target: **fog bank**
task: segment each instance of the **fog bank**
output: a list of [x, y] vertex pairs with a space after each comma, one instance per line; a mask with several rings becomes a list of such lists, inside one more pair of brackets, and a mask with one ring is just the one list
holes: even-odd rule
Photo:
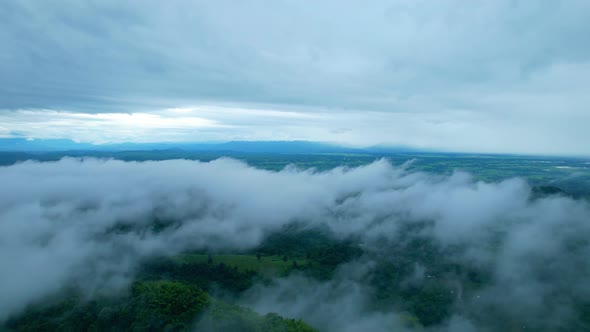
[[[387, 247], [380, 244], [400, 241], [400, 227], [409, 223], [427, 223], [418, 235], [432, 237], [441, 248], [461, 248], [453, 259], [484, 268], [491, 273], [492, 283], [472, 297], [461, 299], [460, 305], [481, 309], [510, 310], [514, 315], [543, 317], [548, 325], [558, 327], [561, 322], [573, 319], [573, 307], [577, 299], [590, 297], [590, 245], [590, 207], [587, 202], [559, 196], [532, 199], [531, 189], [523, 179], [512, 179], [497, 183], [476, 182], [467, 174], [459, 172], [447, 177], [411, 172], [384, 159], [355, 169], [343, 167], [324, 172], [288, 167], [279, 172], [256, 169], [238, 161], [224, 158], [207, 163], [183, 160], [147, 162], [65, 158], [57, 162], [28, 162], [0, 168], [0, 306], [0, 321], [19, 312], [26, 306], [67, 286], [79, 285], [90, 294], [124, 289], [133, 278], [135, 270], [142, 259], [162, 255], [173, 255], [188, 249], [202, 248], [235, 250], [253, 248], [269, 233], [295, 221], [315, 225], [326, 225], [338, 236], [358, 235], [369, 253], [387, 255]], [[252, 290], [244, 301], [261, 311], [273, 311], [314, 322], [322, 322], [333, 331], [366, 329], [375, 331], [399, 323], [399, 313], [379, 313], [363, 306], [366, 291], [360, 281], [364, 272], [370, 274], [371, 259], [365, 257], [328, 284], [294, 276], [273, 285]], [[459, 315], [444, 325], [471, 328], [470, 318]], [[279, 296], [294, 289], [310, 296]], [[485, 321], [485, 314], [472, 314]]]

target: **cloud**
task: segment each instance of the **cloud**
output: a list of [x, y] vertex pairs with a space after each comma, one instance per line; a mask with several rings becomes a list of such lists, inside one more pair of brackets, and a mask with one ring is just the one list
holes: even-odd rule
[[[379, 110], [398, 110], [404, 99], [449, 99], [467, 89], [493, 95], [527, 82], [538, 74], [564, 64], [584, 69], [590, 50], [582, 40], [589, 31], [586, 24], [588, 4], [582, 0], [566, 4], [549, 4], [537, 1], [522, 3], [502, 1], [486, 4], [459, 4], [454, 1], [443, 1], [433, 5], [427, 2], [379, 1], [369, 6], [360, 3], [331, 1], [312, 5], [282, 0], [270, 6], [260, 0], [247, 5], [226, 1], [209, 4], [202, 2], [170, 4], [135, 2], [92, 2], [79, 4], [68, 1], [46, 4], [26, 1], [3, 4], [4, 76], [4, 107], [80, 108], [91, 113], [107, 108], [119, 109], [129, 105], [158, 103], [163, 99], [192, 99], [228, 102], [276, 103]], [[457, 102], [476, 102], [472, 99]], [[452, 99], [443, 104], [452, 105]]]
[[0, 119], [6, 128], [4, 131], [0, 126], [0, 137], [26, 137], [38, 139], [70, 139], [75, 141], [90, 142], [96, 144], [118, 142], [153, 142], [156, 136], [159, 142], [176, 142], [185, 140], [189, 137], [209, 132], [213, 130], [227, 130], [230, 126], [221, 124], [216, 121], [191, 114], [184, 114], [175, 109], [156, 113], [97, 113], [93, 114], [74, 112], [43, 110], [24, 110], [0, 114]]
[[[580, 0], [565, 4], [540, 1], [515, 2], [509, 0], [467, 4], [449, 0], [432, 3], [425, 1], [375, 1], [370, 5], [353, 1], [329, 1], [314, 5], [292, 1], [255, 1], [245, 4], [228, 1], [179, 3], [99, 1], [80, 3], [65, 0], [49, 3], [23, 1], [0, 4], [2, 52], [0, 56], [0, 110], [57, 110], [76, 113], [149, 113], [167, 109], [210, 105], [234, 107], [236, 116], [249, 114], [246, 109], [295, 110], [310, 113], [332, 112], [333, 126], [329, 121], [291, 126], [285, 121], [266, 126], [263, 118], [251, 116], [242, 130], [225, 129], [212, 134], [179, 133], [158, 138], [192, 140], [213, 137], [248, 139], [289, 138], [334, 141], [356, 144], [385, 143], [468, 151], [589, 154], [584, 144], [589, 138], [583, 124], [588, 123], [586, 87], [590, 76], [590, 48], [583, 38], [588, 35], [588, 2]], [[329, 133], [340, 128], [353, 128], [346, 134]], [[120, 133], [109, 139], [134, 139]]]
[[[429, 150], [481, 153], [485, 152], [560, 155], [587, 155], [585, 140], [586, 131], [584, 127], [587, 115], [556, 119], [545, 114], [536, 114], [537, 124], [533, 124], [528, 119], [522, 118], [517, 122], [505, 123], [491, 116], [462, 111], [450, 112], [414, 113], [317, 111], [312, 113], [300, 110], [284, 109], [280, 110], [206, 105], [165, 109], [160, 111], [129, 113], [100, 113], [92, 114], [76, 112], [43, 110], [24, 110], [0, 112], [0, 137], [27, 137], [33, 139], [64, 139], [97, 144], [131, 142], [208, 142], [244, 141], [301, 140], [326, 142], [355, 147], [367, 147], [376, 145], [393, 146], [407, 146]], [[527, 121], [535, 127], [520, 126]], [[502, 115], [505, 121], [510, 116]]]
[[[256, 169], [231, 159], [221, 159], [206, 163], [183, 160], [144, 162], [67, 158], [51, 163], [28, 162], [0, 168], [0, 181], [6, 189], [0, 193], [0, 275], [0, 320], [20, 312], [24, 307], [69, 285], [79, 285], [90, 294], [123, 289], [133, 278], [135, 270], [143, 259], [161, 255], [173, 255], [188, 249], [203, 248], [238, 250], [252, 248], [259, 244], [265, 235], [295, 221], [327, 226], [335, 235], [346, 238], [353, 235], [365, 243], [368, 256], [342, 269], [335, 279], [326, 284], [299, 276], [277, 282], [275, 286], [255, 289], [248, 301], [261, 311], [278, 310], [287, 315], [300, 316], [321, 325], [369, 327], [377, 331], [377, 324], [399, 324], [398, 314], [383, 314], [363, 305], [367, 290], [363, 277], [372, 275], [375, 257], [388, 257], [396, 245], [417, 237], [428, 236], [442, 249], [454, 253], [444, 258], [479, 267], [489, 273], [490, 282], [486, 287], [463, 295], [464, 307], [448, 325], [469, 328], [475, 321], [487, 323], [486, 311], [530, 318], [555, 328], [574, 320], [573, 311], [577, 302], [590, 296], [586, 281], [590, 274], [586, 259], [590, 253], [587, 238], [590, 234], [590, 205], [586, 201], [557, 196], [532, 199], [528, 185], [523, 180], [513, 179], [497, 183], [474, 182], [469, 175], [457, 173], [449, 177], [410, 172], [383, 159], [359, 168], [340, 167], [323, 173], [289, 167], [279, 172]], [[296, 288], [298, 294], [314, 294], [318, 296], [296, 296], [292, 305], [286, 305], [279, 294], [290, 294]], [[407, 233], [403, 228], [411, 224], [422, 225], [418, 233]], [[163, 230], [155, 232], [153, 224], [156, 220], [169, 226]], [[418, 266], [416, 276], [430, 273], [429, 266]]]

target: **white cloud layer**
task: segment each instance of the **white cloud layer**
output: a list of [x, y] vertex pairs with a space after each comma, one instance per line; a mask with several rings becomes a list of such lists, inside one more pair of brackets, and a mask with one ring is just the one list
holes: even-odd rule
[[[19, 312], [28, 304], [51, 294], [68, 285], [80, 285], [89, 293], [119, 290], [127, 285], [141, 259], [162, 255], [173, 255], [184, 250], [199, 247], [238, 249], [251, 248], [259, 244], [265, 234], [294, 221], [327, 226], [337, 235], [360, 237], [369, 250], [387, 250], [376, 243], [383, 240], [395, 241], [402, 223], [433, 222], [427, 231], [443, 247], [463, 246], [467, 249], [456, 259], [485, 267], [489, 272], [492, 283], [477, 293], [477, 298], [464, 299], [468, 307], [483, 308], [492, 304], [516, 314], [556, 323], [569, 321], [574, 298], [587, 299], [590, 295], [589, 276], [590, 207], [588, 202], [557, 196], [531, 200], [530, 189], [523, 180], [513, 179], [497, 183], [474, 182], [468, 174], [459, 173], [446, 177], [409, 172], [384, 160], [353, 169], [338, 168], [325, 172], [287, 168], [279, 172], [256, 169], [234, 160], [221, 159], [207, 163], [182, 160], [151, 162], [129, 162], [89, 159], [64, 159], [48, 163], [28, 162], [0, 168], [0, 181], [5, 189], [0, 194], [0, 320]], [[335, 288], [356, 285], [364, 269], [354, 267], [328, 285], [302, 280], [268, 289], [262, 288], [248, 299], [262, 311], [273, 308], [295, 317], [318, 310], [317, 315], [306, 316], [314, 323], [338, 328], [346, 318], [359, 326], [375, 326], [383, 317], [377, 313], [363, 315], [367, 309], [358, 304], [364, 295], [361, 289], [343, 295], [340, 301], [327, 301]], [[297, 290], [301, 294], [309, 292], [326, 297], [323, 307], [314, 306], [318, 298], [296, 298], [293, 306], [286, 306], [276, 294], [293, 291], [282, 286], [307, 285]], [[151, 227], [155, 219], [172, 222], [172, 226], [158, 232]], [[350, 304], [341, 313], [335, 306], [342, 302]], [[321, 321], [320, 317], [331, 317], [336, 321]]]

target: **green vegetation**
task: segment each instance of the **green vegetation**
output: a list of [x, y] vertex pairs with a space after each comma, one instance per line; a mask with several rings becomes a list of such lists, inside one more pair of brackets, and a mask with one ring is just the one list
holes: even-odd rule
[[200, 289], [196, 287], [177, 282], [165, 281], [153, 281], [149, 282], [139, 282], [134, 284], [132, 288], [133, 297], [141, 304], [137, 306], [136, 319], [139, 323], [135, 326], [142, 329], [163, 327], [163, 329], [180, 329], [185, 327], [185, 322], [188, 322], [207, 306], [209, 302], [209, 298], [207, 294]]
[[289, 332], [311, 332], [316, 331], [301, 320], [287, 319], [272, 313], [262, 316], [249, 309], [212, 298], [198, 287], [178, 282], [159, 280], [161, 281], [134, 282], [130, 296], [106, 298], [85, 302], [79, 297], [73, 296], [56, 303], [46, 303], [31, 307], [22, 315], [7, 322], [5, 329], [9, 331], [203, 331], [213, 332], [234, 331], [260, 332], [264, 331]]
[[313, 332], [315, 330], [301, 320], [290, 319], [286, 319], [274, 313], [270, 313], [264, 316], [260, 316], [251, 310], [240, 306], [233, 305], [220, 301], [214, 301], [209, 310], [197, 326], [197, 330], [212, 331], [233, 331], [256, 332]]
[[241, 271], [236, 267], [229, 266], [224, 263], [204, 262], [190, 262], [184, 261], [180, 258], [172, 259], [161, 258], [146, 262], [143, 267], [139, 275], [140, 280], [159, 280], [161, 279], [177, 281], [193, 285], [208, 291], [214, 288], [218, 287], [222, 288], [231, 293], [237, 294], [251, 287], [256, 279], [261, 277], [256, 272], [251, 270]]
[[296, 259], [278, 255], [264, 256], [259, 255], [260, 258], [252, 254], [239, 254], [235, 255], [229, 254], [218, 254], [214, 255], [200, 254], [192, 254], [188, 253], [177, 256], [176, 259], [180, 264], [192, 264], [207, 263], [210, 257], [213, 264], [224, 264], [230, 267], [235, 267], [240, 273], [247, 273], [250, 271], [267, 275], [285, 275], [295, 266], [303, 266], [308, 263], [308, 259]]
[[132, 292], [131, 296], [98, 299], [87, 302], [75, 295], [56, 303], [43, 304], [31, 307], [20, 317], [10, 320], [7, 324], [8, 330], [25, 331], [118, 331], [132, 330], [134, 331], [159, 330], [179, 331], [188, 329], [194, 317], [208, 307], [210, 300], [208, 295], [197, 287], [176, 282], [164, 281], [155, 282], [137, 282], [132, 285]]
[[20, 331], [75, 331], [79, 330], [96, 331], [179, 331], [190, 330], [196, 323], [197, 331], [315, 331], [302, 320], [286, 319], [276, 314], [259, 315], [252, 310], [211, 297], [206, 291], [222, 290], [227, 293], [237, 295], [252, 287], [257, 282], [269, 282], [268, 277], [285, 276], [294, 271], [327, 280], [336, 267], [361, 255], [361, 249], [350, 240], [338, 240], [325, 231], [304, 229], [296, 223], [277, 233], [270, 234], [260, 246], [249, 253], [228, 254], [185, 253], [172, 258], [157, 258], [144, 263], [128, 295], [95, 299], [87, 302], [75, 291], [70, 291], [67, 296], [58, 294], [56, 300], [43, 302], [29, 307], [25, 313], [9, 320], [5, 326], [7, 330]]
[[357, 242], [352, 239], [337, 239], [326, 229], [320, 229], [316, 228], [312, 229], [307, 228], [302, 224], [295, 223], [285, 227], [280, 231], [275, 233], [269, 234], [261, 244], [254, 250], [259, 254], [281, 256], [287, 258], [292, 258], [295, 263], [293, 267], [319, 279], [330, 279], [336, 267], [343, 263], [349, 262], [362, 255], [362, 250]]
[[[284, 277], [291, 273], [297, 273], [319, 281], [329, 282], [340, 265], [356, 260], [372, 262], [363, 282], [370, 288], [367, 306], [378, 312], [401, 312], [400, 323], [419, 331], [442, 324], [458, 313], [483, 322], [494, 330], [517, 330], [524, 325], [544, 332], [543, 327], [536, 322], [507, 315], [499, 308], [491, 306], [485, 316], [480, 312], [473, 313], [462, 303], [491, 282], [492, 274], [478, 266], [452, 260], [465, 248], [456, 247], [444, 249], [424, 231], [429, 223], [401, 225], [396, 238], [379, 242], [377, 250], [366, 248], [351, 239], [339, 239], [323, 229], [310, 229], [296, 223], [266, 237], [260, 246], [249, 252], [232, 254], [185, 253], [172, 258], [160, 258], [145, 262], [128, 294], [84, 300], [81, 293], [71, 290], [29, 307], [24, 313], [9, 320], [4, 327], [9, 331], [251, 331], [281, 331], [298, 332], [315, 330], [297, 317], [285, 318], [273, 313], [262, 315], [231, 301], [258, 283], [272, 283], [271, 278]], [[580, 298], [579, 317], [573, 324], [583, 331], [590, 325], [589, 305]], [[213, 297], [220, 292], [224, 295], [222, 299]], [[564, 323], [567, 330], [573, 327]]]

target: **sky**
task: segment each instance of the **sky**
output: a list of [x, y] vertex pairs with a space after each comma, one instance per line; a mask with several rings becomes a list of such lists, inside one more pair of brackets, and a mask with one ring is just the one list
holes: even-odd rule
[[352, 146], [391, 145], [450, 151], [579, 155], [590, 155], [590, 92], [590, 2], [584, 0], [563, 2], [502, 0], [469, 2], [454, 0], [428, 1], [286, 1], [108, 1], [21, 1], [0, 1], [0, 137], [64, 138], [91, 143], [259, 140], [305, 140], [329, 142]]

